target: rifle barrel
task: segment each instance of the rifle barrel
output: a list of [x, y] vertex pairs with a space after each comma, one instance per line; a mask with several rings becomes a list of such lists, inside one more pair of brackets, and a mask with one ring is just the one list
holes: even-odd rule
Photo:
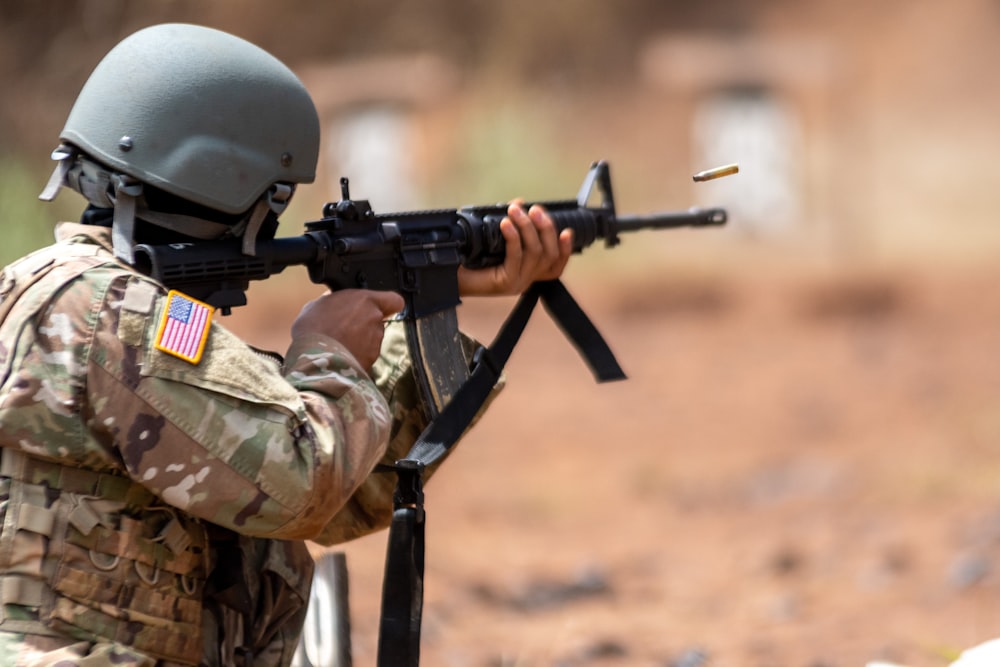
[[617, 221], [617, 228], [619, 232], [628, 232], [646, 229], [713, 226], [724, 225], [727, 220], [726, 210], [721, 208], [693, 208], [686, 211], [656, 213], [647, 215], [636, 215], [618, 216]]

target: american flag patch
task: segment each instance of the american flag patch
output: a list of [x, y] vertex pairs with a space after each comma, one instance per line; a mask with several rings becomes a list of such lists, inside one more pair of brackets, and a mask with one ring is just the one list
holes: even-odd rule
[[199, 364], [207, 339], [213, 310], [211, 306], [191, 298], [177, 291], [173, 290], [168, 293], [166, 304], [156, 337], [155, 345], [157, 349], [195, 364]]

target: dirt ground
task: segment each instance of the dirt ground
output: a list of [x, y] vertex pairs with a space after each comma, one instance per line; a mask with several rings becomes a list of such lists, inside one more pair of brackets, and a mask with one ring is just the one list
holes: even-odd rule
[[[422, 664], [437, 666], [859, 667], [879, 659], [915, 667], [941, 667], [972, 645], [1000, 635], [1000, 484], [1000, 356], [995, 353], [1000, 330], [999, 270], [969, 269], [787, 272], [771, 267], [717, 276], [637, 274], [622, 284], [596, 286], [595, 279], [571, 273], [566, 280], [611, 344], [630, 379], [598, 386], [557, 329], [539, 311], [510, 363], [508, 388], [427, 489], [428, 549]], [[349, 564], [355, 665], [374, 665], [385, 533], [344, 546]], [[493, 300], [464, 304], [460, 315], [466, 329], [488, 340], [510, 302]], [[281, 338], [242, 313], [233, 327]]]

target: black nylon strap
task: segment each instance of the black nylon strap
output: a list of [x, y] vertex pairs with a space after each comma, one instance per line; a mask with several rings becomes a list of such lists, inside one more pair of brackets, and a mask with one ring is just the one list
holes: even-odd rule
[[480, 348], [473, 360], [473, 372], [438, 417], [428, 426], [414, 445], [407, 458], [430, 465], [440, 459], [461, 436], [486, 400], [498, 380], [518, 341], [539, 299], [567, 337], [571, 340], [591, 369], [598, 382], [626, 379], [625, 375], [610, 349], [599, 332], [562, 283], [556, 280], [535, 283], [522, 296], [504, 323], [490, 348]]
[[474, 356], [472, 372], [440, 414], [423, 432], [411, 449], [407, 458], [430, 465], [440, 459], [461, 436], [490, 394], [524, 329], [539, 298], [538, 292], [531, 287], [519, 300], [514, 309], [508, 316], [490, 348], [480, 347]]
[[395, 467], [398, 479], [394, 500], [394, 511], [390, 526], [383, 586], [383, 594], [377, 665], [399, 667], [419, 666], [424, 564], [424, 534], [425, 526], [423, 504], [422, 477], [423, 466], [415, 461], [399, 461]]
[[381, 667], [418, 667], [425, 549], [424, 542], [425, 519], [423, 507], [422, 469], [441, 459], [467, 429], [495, 386], [539, 300], [587, 362], [598, 382], [623, 379], [625, 375], [602, 336], [561, 282], [557, 280], [534, 283], [520, 298], [489, 348], [480, 348], [475, 355], [471, 374], [440, 413], [425, 429], [406, 457], [390, 466], [398, 475], [393, 516], [389, 531], [377, 665]]
[[563, 332], [570, 340], [587, 363], [598, 382], [613, 381], [627, 378], [607, 344], [595, 326], [560, 280], [535, 283], [540, 294], [543, 305]]

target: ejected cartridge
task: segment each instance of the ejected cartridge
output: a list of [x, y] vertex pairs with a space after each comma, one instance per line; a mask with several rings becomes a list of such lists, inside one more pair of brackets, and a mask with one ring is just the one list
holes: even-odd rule
[[697, 182], [707, 181], [739, 173], [739, 168], [738, 164], [730, 164], [699, 172], [693, 175], [693, 180]]

